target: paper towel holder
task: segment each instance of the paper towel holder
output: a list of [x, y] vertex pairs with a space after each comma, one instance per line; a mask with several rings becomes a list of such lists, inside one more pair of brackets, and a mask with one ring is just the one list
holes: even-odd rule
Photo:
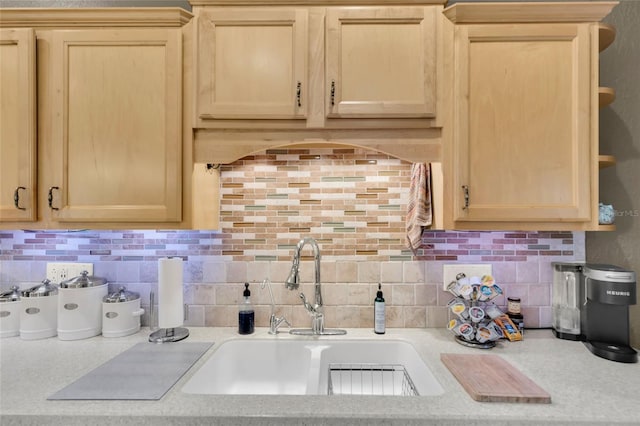
[[[185, 319], [187, 310], [185, 305], [182, 302], [182, 259], [178, 257], [169, 257], [158, 260], [158, 307], [153, 312], [153, 322], [157, 319], [158, 329], [152, 332], [149, 336], [149, 342], [154, 343], [163, 343], [178, 342], [185, 339], [189, 336], [189, 330], [181, 326]], [[173, 263], [178, 262], [172, 266], [169, 262]], [[154, 301], [150, 301], [153, 307]], [[168, 309], [167, 313], [162, 309]], [[172, 300], [169, 304], [165, 302]]]
[[189, 330], [185, 328], [181, 327], [177, 327], [173, 328], [161, 328], [157, 330], [150, 334], [149, 338], [149, 342], [156, 343], [164, 343], [175, 342], [186, 339], [189, 335]]
[[[189, 330], [182, 327], [175, 327], [173, 328], [161, 328], [152, 332], [149, 337], [149, 342], [156, 343], [175, 342], [186, 339], [189, 335]], [[150, 328], [153, 328], [157, 323], [157, 309], [155, 306], [155, 294], [152, 290], [150, 293], [150, 313], [149, 311]], [[185, 317], [187, 317], [188, 310], [186, 309], [186, 305], [184, 305]]]

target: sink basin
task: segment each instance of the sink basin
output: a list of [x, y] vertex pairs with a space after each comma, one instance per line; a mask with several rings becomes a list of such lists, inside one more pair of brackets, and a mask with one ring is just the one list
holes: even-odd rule
[[[396, 340], [326, 340], [234, 339], [222, 343], [206, 362], [198, 369], [182, 388], [182, 392], [196, 394], [289, 395], [328, 395], [331, 367], [349, 365], [365, 366], [370, 376], [369, 367], [373, 365], [379, 374], [388, 374], [388, 365], [402, 366], [419, 396], [439, 395], [443, 393], [443, 389], [412, 345], [407, 342]], [[363, 378], [363, 369], [357, 369], [357, 380], [361, 384], [365, 382], [370, 385], [371, 379]], [[353, 394], [367, 394], [366, 392], [354, 391]]]
[[227, 341], [221, 344], [211, 357], [192, 377], [181, 390], [187, 393], [210, 394], [306, 394], [307, 382], [307, 374], [310, 368], [310, 351], [301, 342], [291, 341], [261, 340], [248, 340], [243, 339]]

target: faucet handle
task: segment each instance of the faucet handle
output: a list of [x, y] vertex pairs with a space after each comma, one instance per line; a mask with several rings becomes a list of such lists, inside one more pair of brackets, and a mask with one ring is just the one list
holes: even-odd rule
[[291, 323], [283, 316], [278, 318], [277, 319], [279, 324], [277, 325], [281, 325], [283, 322], [287, 325], [286, 326], [290, 328], [291, 327]]
[[311, 314], [315, 314], [317, 311], [318, 306], [314, 306], [310, 304], [307, 300], [305, 295], [301, 292], [299, 295], [299, 296], [301, 299], [306, 310]]
[[278, 328], [283, 324], [281, 323], [285, 323], [287, 327], [291, 328], [291, 325], [287, 319], [284, 316], [280, 317], [275, 316], [275, 314], [271, 314], [270, 321], [270, 325], [269, 334], [275, 335], [278, 334]]

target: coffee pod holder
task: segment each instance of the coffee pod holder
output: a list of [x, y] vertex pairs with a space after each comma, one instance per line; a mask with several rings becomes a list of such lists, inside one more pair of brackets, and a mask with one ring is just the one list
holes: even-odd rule
[[503, 329], [493, 320], [505, 314], [491, 301], [503, 293], [501, 288], [496, 284], [491, 276], [475, 277], [468, 278], [464, 273], [459, 273], [454, 281], [449, 284], [447, 290], [455, 296], [448, 304], [449, 322], [447, 327], [455, 336], [455, 341], [464, 346], [482, 349], [490, 349], [496, 346], [496, 341], [504, 337]]

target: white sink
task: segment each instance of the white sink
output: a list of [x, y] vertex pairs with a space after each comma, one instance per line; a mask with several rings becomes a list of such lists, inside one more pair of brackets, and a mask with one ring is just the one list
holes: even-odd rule
[[[222, 343], [182, 388], [182, 392], [195, 394], [328, 395], [329, 366], [334, 364], [399, 365], [403, 366], [420, 396], [442, 395], [443, 389], [410, 343], [397, 340], [291, 340], [269, 339], [234, 339]], [[352, 391], [357, 394], [366, 394], [366, 392]]]
[[186, 393], [209, 394], [306, 394], [307, 382], [307, 374], [310, 368], [310, 351], [305, 347], [304, 342], [293, 341], [259, 340], [240, 339], [223, 342], [207, 361], [191, 378], [181, 390]]

